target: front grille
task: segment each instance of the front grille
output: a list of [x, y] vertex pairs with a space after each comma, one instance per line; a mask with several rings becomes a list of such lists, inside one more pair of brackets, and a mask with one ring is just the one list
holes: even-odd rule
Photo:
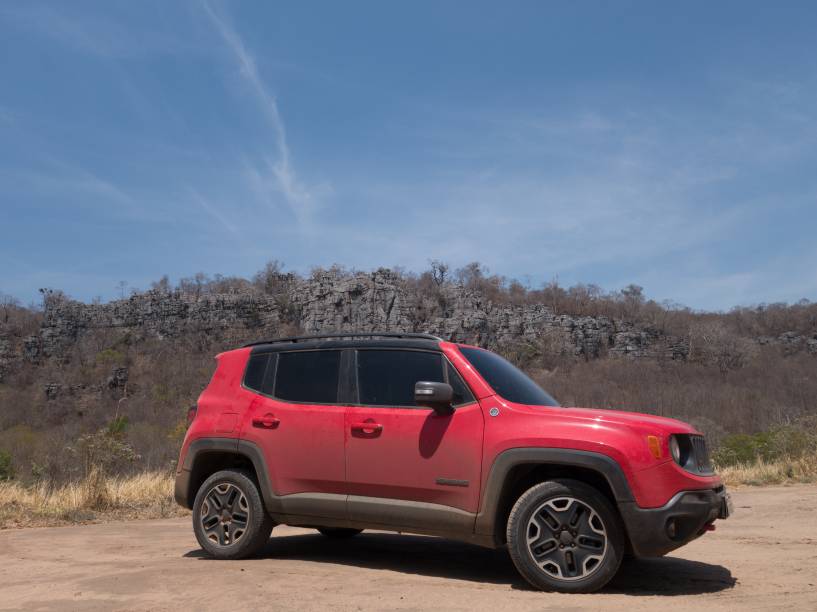
[[689, 467], [698, 468], [691, 470], [704, 474], [708, 474], [713, 473], [713, 468], [710, 459], [706, 441], [704, 437], [699, 435], [690, 435], [689, 438], [692, 445], [694, 464]]

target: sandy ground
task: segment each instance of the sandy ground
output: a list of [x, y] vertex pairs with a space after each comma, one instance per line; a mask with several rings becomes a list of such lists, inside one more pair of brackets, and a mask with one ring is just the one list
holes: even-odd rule
[[817, 610], [817, 485], [768, 488], [750, 488], [734, 491], [735, 515], [709, 534], [665, 558], [625, 562], [618, 576], [603, 592], [591, 595], [566, 595], [531, 591], [517, 575], [505, 551], [492, 551], [436, 538], [369, 532], [347, 541], [331, 541], [310, 531], [279, 526], [259, 559], [231, 562], [212, 561], [200, 553], [187, 518], [69, 527], [0, 531], [0, 609], [39, 610], [193, 610], [318, 609], [342, 610], [421, 609], [501, 610], [640, 609], [766, 609]]

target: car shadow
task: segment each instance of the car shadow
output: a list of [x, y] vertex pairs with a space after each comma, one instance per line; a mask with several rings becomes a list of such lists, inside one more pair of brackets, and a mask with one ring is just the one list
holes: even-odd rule
[[[334, 540], [318, 534], [304, 534], [273, 537], [259, 554], [258, 559], [293, 560], [337, 564], [372, 569], [382, 569], [413, 574], [474, 582], [508, 585], [515, 589], [531, 590], [530, 586], [519, 576], [505, 549], [493, 550], [464, 543], [432, 537], [371, 532], [365, 532], [350, 539]], [[626, 559], [613, 580], [603, 589], [602, 593], [669, 596], [711, 593], [732, 588], [736, 582], [728, 569], [723, 566], [673, 557], [654, 559]], [[185, 557], [210, 559], [202, 550], [186, 552]]]
[[712, 593], [733, 588], [737, 582], [728, 568], [719, 565], [667, 556], [659, 558], [635, 559], [625, 559], [618, 573], [602, 592], [632, 595], [644, 595], [669, 596]]

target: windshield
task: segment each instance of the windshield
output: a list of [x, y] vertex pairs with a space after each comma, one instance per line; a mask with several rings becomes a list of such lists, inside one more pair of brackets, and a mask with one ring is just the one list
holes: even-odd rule
[[558, 402], [521, 371], [509, 362], [500, 356], [487, 350], [463, 347], [459, 347], [460, 351], [470, 362], [487, 383], [491, 386], [494, 391], [508, 401], [521, 404], [543, 406], [559, 406]]

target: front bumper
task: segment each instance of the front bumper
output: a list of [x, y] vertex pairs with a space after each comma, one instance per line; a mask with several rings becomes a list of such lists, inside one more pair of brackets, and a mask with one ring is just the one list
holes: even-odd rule
[[664, 507], [644, 509], [640, 507], [634, 502], [619, 503], [619, 508], [628, 533], [633, 554], [639, 557], [649, 557], [660, 556], [686, 544], [704, 533], [707, 525], [718, 519], [726, 519], [732, 512], [731, 499], [724, 486], [713, 489], [709, 489], [678, 492]]

